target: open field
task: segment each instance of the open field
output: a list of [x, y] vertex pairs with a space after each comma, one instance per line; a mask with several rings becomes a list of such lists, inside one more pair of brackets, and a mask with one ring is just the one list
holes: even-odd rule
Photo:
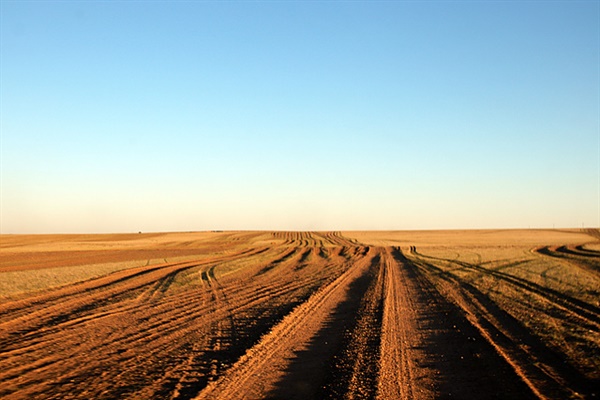
[[543, 398], [554, 399], [600, 397], [600, 233], [596, 230], [512, 230], [500, 231], [340, 232], [207, 232], [104, 235], [0, 235], [0, 399], [68, 398], [261, 399], [320, 399]]

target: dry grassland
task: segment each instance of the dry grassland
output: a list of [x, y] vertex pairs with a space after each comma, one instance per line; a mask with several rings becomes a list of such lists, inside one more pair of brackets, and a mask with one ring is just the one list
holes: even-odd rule
[[306, 399], [561, 398], [592, 398], [600, 395], [600, 233], [596, 230], [492, 230], [488, 231], [341, 232], [209, 232], [95, 235], [0, 235], [0, 399], [64, 398], [269, 399]]

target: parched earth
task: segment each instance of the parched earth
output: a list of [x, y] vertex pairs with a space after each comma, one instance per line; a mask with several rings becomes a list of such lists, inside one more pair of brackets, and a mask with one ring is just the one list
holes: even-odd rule
[[[540, 246], [512, 251], [484, 248], [453, 249], [411, 246], [369, 245], [352, 236], [334, 232], [265, 232], [215, 233], [216, 241], [205, 235], [201, 241], [167, 245], [164, 262], [133, 267], [67, 285], [6, 298], [0, 304], [0, 399], [105, 399], [109, 398], [210, 399], [355, 399], [592, 398], [600, 396], [600, 252], [596, 246], [597, 231], [589, 231], [589, 243]], [[43, 268], [43, 260], [6, 245], [3, 256], [12, 260], [7, 270]], [[151, 254], [154, 259], [161, 246], [149, 249], [127, 248], [128, 257]], [[118, 260], [118, 250], [94, 249], [101, 260]], [[72, 265], [78, 253], [70, 248], [67, 262]], [[60, 256], [55, 254], [50, 263], [60, 265]], [[176, 255], [186, 258], [169, 262]], [[81, 254], [91, 258], [89, 249]]]

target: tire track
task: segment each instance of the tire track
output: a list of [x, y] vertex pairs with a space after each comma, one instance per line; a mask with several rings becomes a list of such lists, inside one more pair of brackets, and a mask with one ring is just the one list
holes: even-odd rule
[[[506, 273], [491, 269], [484, 268], [474, 264], [453, 260], [440, 259], [424, 255], [418, 252], [413, 245], [410, 252], [421, 258], [436, 259], [442, 261], [456, 264], [468, 270], [476, 271], [480, 274], [490, 276], [507, 283], [534, 294], [540, 297], [554, 306], [564, 311], [574, 315], [583, 320], [589, 327], [595, 331], [600, 331], [600, 308], [580, 300], [571, 297], [554, 289], [542, 286], [533, 282]], [[505, 267], [518, 265], [528, 263], [528, 259], [503, 266]]]
[[[368, 266], [365, 262], [355, 264], [331, 283], [311, 296], [307, 301], [301, 304], [289, 314], [277, 325], [255, 346], [246, 353], [228, 372], [217, 381], [208, 385], [199, 395], [196, 399], [210, 399], [225, 398], [229, 399], [244, 398], [261, 398], [269, 391], [279, 376], [276, 369], [285, 364], [284, 355], [293, 354], [296, 344], [306, 342], [319, 328], [333, 307], [341, 301], [350, 283], [358, 278], [367, 271]], [[269, 377], [269, 373], [274, 374], [275, 378]]]
[[600, 263], [597, 259], [600, 255], [600, 254], [593, 251], [584, 251], [564, 246], [544, 246], [533, 249], [535, 250], [532, 251], [541, 255], [563, 260], [584, 270], [592, 273], [596, 276], [600, 276]]
[[[161, 316], [165, 315], [169, 318], [165, 321], [164, 319], [154, 320], [153, 324], [149, 326], [142, 324], [141, 328], [136, 328], [136, 333], [133, 335], [124, 336], [125, 341], [121, 340], [112, 340], [112, 346], [115, 347], [127, 348], [130, 344], [138, 343], [144, 343], [149, 346], [161, 338], [173, 334], [181, 335], [186, 333], [186, 325], [195, 320], [197, 321], [201, 320], [205, 323], [212, 323], [208, 321], [218, 321], [225, 318], [229, 314], [233, 312], [238, 313], [248, 308], [261, 304], [270, 298], [280, 296], [301, 289], [305, 286], [309, 286], [309, 282], [304, 281], [302, 282], [296, 282], [292, 287], [286, 286], [279, 288], [267, 288], [263, 290], [253, 290], [249, 288], [250, 293], [246, 299], [236, 299], [236, 308], [224, 308], [211, 303], [212, 311], [209, 309], [199, 309], [190, 314], [190, 310], [178, 310], [179, 314], [183, 315], [183, 319], [174, 317], [172, 312], [165, 310], [158, 310], [157, 315]], [[101, 360], [103, 358], [100, 354], [97, 359]], [[17, 370], [17, 374], [24, 372]], [[160, 331], [155, 330], [160, 327]]]
[[[250, 249], [231, 255], [227, 255], [199, 261], [191, 261], [172, 263], [159, 264], [150, 266], [137, 267], [120, 271], [92, 280], [74, 284], [52, 290], [47, 293], [33, 296], [24, 300], [10, 301], [0, 305], [0, 332], [5, 328], [5, 322], [14, 323], [20, 316], [27, 315], [30, 319], [33, 308], [42, 306], [45, 308], [54, 303], [63, 304], [72, 298], [78, 298], [85, 297], [95, 292], [103, 291], [112, 286], [116, 286], [123, 283], [130, 282], [138, 278], [147, 279], [147, 275], [154, 273], [158, 275], [156, 279], [161, 279], [160, 272], [170, 268], [171, 269], [180, 267], [185, 268], [192, 265], [204, 265], [219, 261], [224, 262], [228, 260], [244, 257], [248, 257], [263, 251], [265, 249]], [[152, 281], [147, 281], [146, 284], [152, 284]]]
[[413, 265], [447, 299], [462, 309], [472, 325], [506, 362], [537, 398], [543, 399], [556, 398], [579, 398], [581, 393], [591, 396], [596, 385], [566, 363], [564, 357], [553, 351], [531, 334], [522, 324], [496, 305], [486, 296], [469, 283], [458, 279], [453, 275], [419, 258], [406, 259], [402, 254], [396, 257], [403, 260], [409, 265]]
[[[149, 265], [54, 290], [22, 300], [0, 305], [8, 314], [0, 316], [0, 397], [4, 399], [55, 398], [188, 398], [382, 399], [481, 398], [483, 391], [507, 398], [562, 398], [592, 396], [595, 381], [585, 378], [511, 316], [470, 282], [438, 266], [449, 264], [465, 272], [483, 275], [538, 298], [598, 330], [598, 312], [588, 304], [500, 270], [514, 265], [515, 260], [501, 260], [500, 269], [489, 270], [480, 265], [454, 260], [428, 258], [413, 249], [405, 255], [400, 248], [363, 246], [337, 232], [274, 232], [270, 234], [227, 234], [215, 241], [213, 256], [197, 261]], [[261, 241], [278, 240], [267, 247], [244, 248], [244, 242], [259, 237]], [[564, 256], [570, 251], [586, 252], [575, 247], [565, 247]], [[196, 244], [172, 242], [171, 247]], [[234, 241], [237, 251], [229, 251]]]
[[380, 354], [381, 366], [377, 384], [377, 398], [384, 399], [412, 399], [417, 397], [418, 391], [416, 387], [415, 378], [416, 373], [415, 358], [411, 353], [412, 349], [417, 345], [418, 333], [414, 324], [417, 318], [414, 305], [412, 305], [411, 297], [408, 292], [407, 282], [402, 281], [398, 265], [393, 262], [390, 254], [386, 251], [384, 258], [385, 270], [384, 287], [385, 299], [383, 311], [383, 320], [381, 336], [381, 350]]
[[[338, 272], [337, 266], [331, 262], [324, 264], [316, 259], [307, 270], [315, 273], [298, 275], [299, 279], [285, 273], [277, 279], [266, 276], [252, 281], [252, 285], [237, 284], [236, 275], [228, 276], [224, 288], [216, 279], [216, 265], [207, 266], [201, 274], [208, 283], [204, 289], [200, 288], [190, 294], [157, 298], [150, 302], [139, 302], [134, 308], [125, 300], [105, 305], [123, 310], [124, 304], [127, 311], [119, 313], [138, 323], [126, 325], [126, 329], [103, 339], [114, 350], [78, 343], [77, 333], [67, 337], [61, 332], [44, 332], [39, 336], [45, 340], [28, 348], [24, 340], [15, 345], [22, 354], [31, 354], [29, 350], [35, 350], [41, 362], [18, 362], [15, 353], [0, 352], [1, 357], [5, 356], [15, 361], [12, 368], [6, 369], [0, 376], [0, 382], [5, 382], [8, 392], [0, 390], [2, 396], [10, 393], [11, 381], [33, 375], [44, 376], [45, 371], [58, 370], [67, 371], [78, 370], [76, 375], [68, 373], [49, 386], [41, 386], [35, 390], [51, 393], [72, 381], [89, 380], [103, 370], [123, 370], [122, 377], [116, 376], [110, 379], [115, 382], [131, 382], [131, 371], [140, 370], [140, 360], [129, 355], [129, 348], [144, 347], [147, 360], [142, 365], [154, 360], [152, 371], [159, 375], [159, 368], [166, 368], [173, 373], [166, 379], [160, 379], [151, 385], [116, 386], [110, 390], [114, 397], [127, 390], [144, 391], [148, 393], [167, 393], [176, 389], [181, 396], [188, 397], [201, 389], [203, 379], [212, 374], [218, 377], [221, 360], [233, 362], [235, 353], [227, 341], [237, 336], [233, 315], [256, 322], [254, 329], [240, 334], [246, 335], [237, 352], [253, 344], [256, 339], [287, 310]], [[293, 270], [304, 253], [294, 258], [289, 258], [277, 264], [277, 269]], [[48, 353], [59, 352], [46, 348], [50, 342], [63, 347], [60, 358], [41, 356], [40, 351]], [[201, 339], [200, 332], [209, 339], [209, 343], [189, 347], [187, 337]], [[182, 364], [193, 365], [196, 370], [183, 379], [178, 379], [178, 373], [183, 369]], [[78, 361], [82, 352], [96, 361], [83, 366]], [[178, 356], [173, 367], [168, 367], [170, 357], [164, 355], [187, 353], [185, 358]], [[93, 317], [100, 307], [92, 311], [87, 322], [101, 322]], [[164, 286], [160, 280], [154, 282], [151, 291]], [[103, 316], [114, 324], [117, 314]], [[60, 330], [76, 328], [75, 324], [68, 326], [64, 323]], [[73, 351], [64, 352], [71, 342]], [[98, 387], [107, 386], [99, 381]], [[89, 394], [97, 398], [98, 392]], [[24, 339], [31, 343], [31, 336]], [[21, 393], [37, 393], [22, 390]], [[146, 378], [140, 377], [140, 382], [144, 382]], [[70, 352], [72, 357], [63, 357]]]

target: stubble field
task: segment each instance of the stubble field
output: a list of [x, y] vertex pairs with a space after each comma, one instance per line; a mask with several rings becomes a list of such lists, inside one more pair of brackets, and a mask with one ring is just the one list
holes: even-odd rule
[[506, 231], [332, 232], [209, 232], [101, 235], [0, 235], [0, 399], [135, 398], [186, 399], [317, 399], [544, 398], [555, 399], [599, 397], [600, 377], [600, 233], [596, 230], [514, 230]]

